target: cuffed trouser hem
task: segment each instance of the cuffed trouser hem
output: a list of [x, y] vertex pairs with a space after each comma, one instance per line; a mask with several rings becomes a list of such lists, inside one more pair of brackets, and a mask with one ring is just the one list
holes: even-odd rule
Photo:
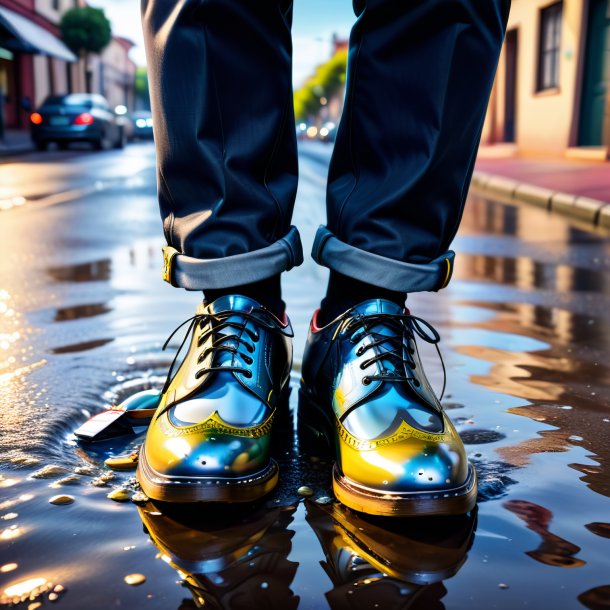
[[190, 290], [222, 289], [251, 283], [263, 280], [300, 265], [303, 261], [303, 254], [300, 236], [296, 227], [292, 226], [286, 235], [268, 246], [251, 252], [214, 259], [199, 259], [187, 256], [168, 246], [163, 248], [164, 258], [163, 278], [174, 286]]
[[423, 291], [438, 291], [449, 283], [453, 270], [454, 252], [449, 250], [441, 256], [427, 263], [420, 264], [403, 262], [359, 249], [340, 240], [324, 226], [320, 226], [316, 234], [312, 251], [312, 257], [319, 264], [339, 273], [379, 287], [398, 292], [409, 293]]

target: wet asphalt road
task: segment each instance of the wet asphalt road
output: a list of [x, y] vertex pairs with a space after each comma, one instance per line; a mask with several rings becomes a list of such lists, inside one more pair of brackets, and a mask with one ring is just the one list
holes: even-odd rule
[[[458, 253], [454, 281], [443, 293], [409, 296], [410, 309], [433, 323], [441, 333], [449, 379], [444, 404], [463, 437], [482, 482], [478, 515], [459, 521], [414, 524], [361, 518], [337, 505], [298, 501], [297, 486], [311, 485], [315, 499], [328, 495], [328, 463], [299, 455], [289, 437], [276, 451], [282, 467], [282, 486], [266, 504], [245, 514], [233, 511], [177, 513], [167, 506], [119, 504], [105, 498], [113, 486], [128, 484], [131, 473], [120, 474], [105, 487], [91, 486], [92, 475], [103, 472], [103, 458], [136, 445], [142, 438], [130, 437], [92, 447], [79, 446], [70, 433], [89, 415], [139, 389], [159, 386], [173, 354], [160, 347], [173, 328], [192, 314], [199, 297], [173, 289], [160, 280], [162, 235], [155, 197], [153, 145], [139, 142], [122, 151], [74, 151], [33, 154], [0, 164], [0, 556], [0, 605], [17, 600], [14, 585], [37, 578], [39, 599], [49, 599], [40, 583], [63, 584], [57, 606], [70, 609], [124, 607], [160, 609], [195, 608], [199, 598], [222, 600], [219, 607], [322, 608], [610, 608], [610, 241], [535, 208], [507, 206], [471, 195], [455, 247]], [[294, 218], [308, 252], [317, 226], [323, 222], [327, 146], [309, 144], [302, 149], [300, 187]], [[295, 383], [308, 321], [323, 292], [326, 272], [309, 261], [285, 277], [285, 297], [295, 330]], [[437, 356], [424, 349], [426, 370], [438, 389], [442, 382]], [[71, 493], [77, 500], [70, 506], [51, 506], [46, 501], [56, 493]], [[145, 584], [130, 588], [122, 577], [139, 572], [147, 577]]]

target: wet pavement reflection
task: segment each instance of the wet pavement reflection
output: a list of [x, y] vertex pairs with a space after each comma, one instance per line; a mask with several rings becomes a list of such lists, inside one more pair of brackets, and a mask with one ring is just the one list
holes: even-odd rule
[[[479, 510], [460, 519], [414, 521], [374, 519], [348, 510], [332, 499], [329, 460], [302, 452], [288, 422], [276, 437], [273, 450], [282, 472], [279, 488], [262, 503], [246, 507], [172, 507], [140, 498], [131, 470], [109, 470], [103, 463], [109, 457], [134, 454], [142, 440], [142, 427], [130, 435], [91, 444], [78, 442], [73, 432], [90, 416], [140, 391], [161, 387], [172, 354], [161, 352], [161, 344], [177, 323], [191, 316], [199, 296], [176, 291], [159, 280], [162, 238], [154, 196], [154, 157], [151, 145], [139, 143], [124, 150], [70, 157], [70, 168], [59, 152], [17, 163], [10, 180], [10, 197], [23, 197], [28, 203], [0, 211], [0, 236], [5, 250], [0, 275], [0, 607], [52, 602], [65, 609], [128, 607], [162, 610], [194, 608], [517, 608], [521, 607], [610, 609], [610, 238], [585, 231], [539, 209], [501, 204], [471, 194], [455, 248], [458, 252], [454, 281], [443, 293], [410, 295], [409, 307], [439, 328], [449, 380], [444, 405], [461, 435], [480, 478]], [[295, 215], [307, 252], [322, 218], [328, 148], [311, 146], [301, 150], [301, 181]], [[310, 315], [321, 295], [327, 272], [308, 261], [285, 277], [285, 296], [296, 334], [293, 389], [297, 387], [302, 351]], [[435, 353], [422, 347], [424, 363], [435, 388], [443, 384]], [[131, 167], [131, 175], [113, 180], [112, 167]], [[45, 175], [54, 162], [62, 171], [45, 185]], [[71, 503], [49, 504], [58, 494], [71, 497]], [[308, 486], [314, 494], [306, 501], [297, 490]], [[73, 195], [51, 198], [58, 189]], [[94, 186], [101, 171], [106, 184]], [[298, 408], [294, 390], [289, 406]], [[0, 177], [12, 168], [0, 165]]]

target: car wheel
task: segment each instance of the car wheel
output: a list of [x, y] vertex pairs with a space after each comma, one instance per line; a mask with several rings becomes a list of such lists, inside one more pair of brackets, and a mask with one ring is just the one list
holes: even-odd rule
[[46, 151], [48, 147], [48, 142], [44, 141], [37, 141], [35, 144], [36, 150], [41, 151]]
[[117, 140], [114, 145], [115, 150], [116, 149], [122, 149], [125, 147], [126, 143], [127, 140], [123, 129], [119, 129], [119, 136]]
[[107, 150], [111, 147], [111, 142], [109, 141], [105, 132], [102, 132], [99, 138], [94, 141], [93, 145], [96, 150]]

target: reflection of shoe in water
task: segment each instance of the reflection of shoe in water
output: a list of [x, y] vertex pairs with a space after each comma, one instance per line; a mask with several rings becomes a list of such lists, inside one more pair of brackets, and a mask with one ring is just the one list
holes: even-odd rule
[[475, 507], [477, 490], [475, 469], [468, 462], [463, 444], [424, 374], [415, 338], [437, 345], [440, 337], [431, 325], [386, 299], [364, 301], [320, 329], [316, 323], [317, 313], [312, 321], [303, 359], [301, 391], [298, 415], [300, 435], [326, 439], [330, 447], [336, 448], [336, 462], [333, 472], [333, 489], [338, 499], [352, 509], [375, 515], [393, 516], [454, 515], [467, 513]]
[[442, 581], [456, 574], [466, 559], [466, 554], [472, 543], [476, 521], [476, 512], [454, 517], [434, 517], [412, 520], [379, 518], [356, 513], [338, 503], [323, 506], [307, 501], [307, 521], [317, 535], [326, 558], [323, 565], [335, 587], [325, 595], [331, 607], [338, 610], [379, 607], [385, 610], [410, 608], [412, 604], [426, 602], [421, 607], [432, 609], [444, 607], [440, 601], [446, 592]]
[[140, 454], [137, 477], [146, 495], [157, 500], [176, 502], [247, 502], [256, 500], [270, 491], [278, 481], [278, 466], [270, 457], [270, 442], [272, 425], [287, 390], [292, 357], [291, 328], [287, 318], [282, 322], [252, 299], [240, 296], [224, 296], [209, 304], [201, 305], [191, 320], [187, 334], [191, 335], [190, 347], [182, 363], [173, 376], [171, 366], [158, 410], [153, 418]]
[[291, 549], [291, 540], [294, 532], [288, 529], [295, 507], [267, 509], [263, 506], [253, 511], [252, 507], [228, 506], [202, 510], [201, 506], [195, 507], [148, 503], [138, 508], [141, 519], [153, 542], [160, 552], [160, 558], [178, 571], [184, 586], [190, 590], [195, 606], [183, 604], [184, 609], [190, 607], [237, 610], [246, 609], [290, 610], [297, 608], [299, 600], [290, 589], [298, 564], [287, 559]]
[[581, 551], [580, 547], [550, 532], [549, 528], [553, 515], [551, 511], [541, 506], [525, 500], [509, 500], [502, 505], [515, 514], [526, 523], [527, 528], [541, 536], [542, 542], [536, 550], [525, 552], [528, 556], [544, 564], [556, 567], [572, 568], [584, 566], [586, 562], [573, 556]]

